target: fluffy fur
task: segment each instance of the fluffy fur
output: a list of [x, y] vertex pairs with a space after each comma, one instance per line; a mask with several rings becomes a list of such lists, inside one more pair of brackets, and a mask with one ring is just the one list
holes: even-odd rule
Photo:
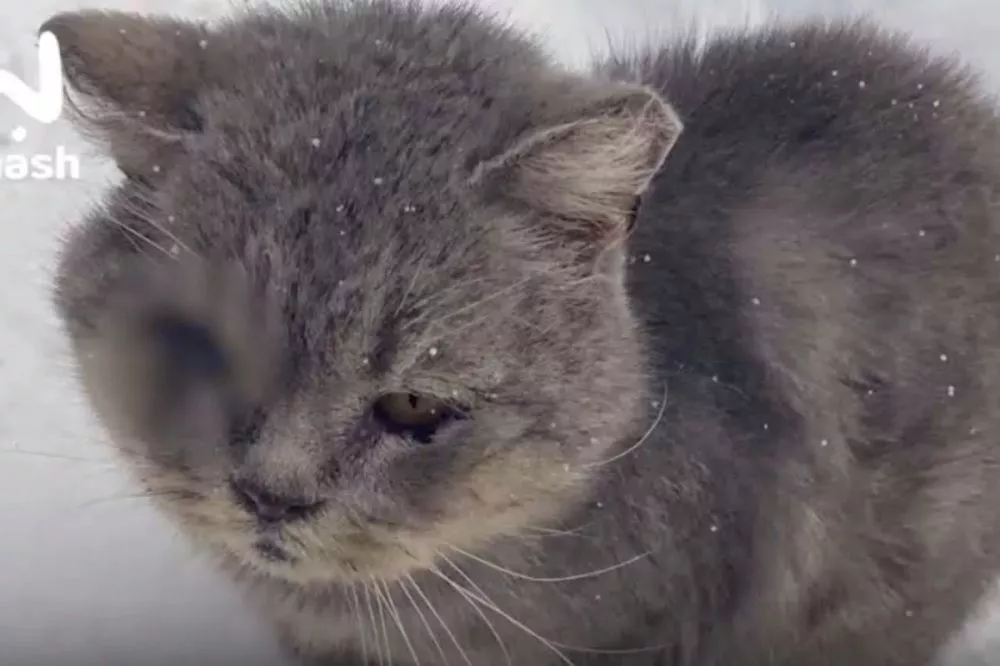
[[[56, 16], [43, 26], [59, 35], [84, 128], [103, 141], [128, 177], [68, 237], [54, 291], [92, 404], [151, 496], [252, 593], [289, 648], [309, 664], [394, 664], [718, 666], [912, 666], [928, 663], [989, 587], [1000, 565], [1000, 480], [996, 436], [1000, 428], [1000, 149], [997, 113], [967, 71], [864, 24], [788, 26], [614, 57], [585, 76], [558, 69], [531, 39], [465, 7], [333, 1], [284, 10], [257, 9], [214, 26], [93, 10]], [[385, 395], [408, 395], [451, 413], [430, 435], [400, 430], [378, 410]]]

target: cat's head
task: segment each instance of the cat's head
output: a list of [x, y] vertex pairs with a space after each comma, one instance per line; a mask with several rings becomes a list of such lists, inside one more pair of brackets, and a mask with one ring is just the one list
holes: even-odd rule
[[641, 432], [648, 404], [640, 338], [624, 290], [624, 243], [635, 203], [681, 131], [671, 108], [646, 87], [586, 80], [551, 68], [531, 42], [467, 9], [357, 2], [283, 14], [268, 10], [214, 26], [110, 12], [62, 13], [43, 26], [58, 36], [82, 126], [104, 143], [127, 177], [68, 238], [57, 277], [56, 302], [72, 339], [83, 383], [95, 409], [149, 491], [199, 541], [246, 567], [295, 580], [404, 575], [453, 547], [468, 549], [551, 518], [571, 505], [591, 477], [591, 467]]

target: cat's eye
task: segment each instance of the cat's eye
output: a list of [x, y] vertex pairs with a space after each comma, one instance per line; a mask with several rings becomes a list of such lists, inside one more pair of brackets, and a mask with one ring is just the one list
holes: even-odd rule
[[373, 410], [376, 419], [391, 433], [407, 435], [420, 442], [427, 443], [432, 441], [437, 430], [449, 421], [462, 417], [462, 412], [450, 404], [438, 399], [411, 393], [390, 393], [382, 396], [375, 402]]
[[154, 319], [150, 324], [151, 339], [168, 372], [175, 377], [181, 376], [198, 379], [207, 380], [219, 378], [227, 372], [228, 364], [225, 355], [209, 329], [205, 326], [173, 316], [165, 316]]

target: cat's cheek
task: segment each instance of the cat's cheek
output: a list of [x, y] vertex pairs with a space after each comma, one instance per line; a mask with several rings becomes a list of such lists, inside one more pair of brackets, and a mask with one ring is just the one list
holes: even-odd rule
[[102, 335], [74, 340], [81, 384], [102, 426], [119, 452], [131, 463], [132, 467], [145, 471], [146, 467], [164, 462], [167, 470], [175, 469], [168, 457], [161, 457], [153, 443], [152, 430], [149, 426], [149, 414], [153, 411], [148, 393], [136, 378], [142, 376], [142, 369], [136, 367], [128, 368], [130, 358], [124, 358], [116, 350], [115, 339]]
[[225, 438], [226, 424], [219, 400], [211, 391], [201, 387], [195, 387], [186, 392], [169, 411], [169, 422], [165, 427], [176, 441], [186, 443], [185, 447], [193, 450], [204, 449], [199, 443], [211, 443], [211, 448], [220, 450]]
[[436, 495], [436, 505], [439, 511], [434, 522], [421, 537], [440, 545], [474, 549], [501, 535], [518, 533], [526, 526], [537, 524], [558, 516], [574, 505], [575, 501], [585, 488], [586, 477], [576, 467], [539, 456], [526, 441], [515, 448], [482, 460], [459, 479], [454, 479], [448, 489]]

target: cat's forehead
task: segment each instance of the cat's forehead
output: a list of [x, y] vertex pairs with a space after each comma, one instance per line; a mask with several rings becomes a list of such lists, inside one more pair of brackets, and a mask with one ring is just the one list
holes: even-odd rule
[[333, 144], [324, 158], [324, 144], [307, 143], [312, 155], [337, 166], [321, 171], [273, 170], [278, 153], [238, 155], [229, 150], [217, 153], [218, 158], [198, 161], [173, 194], [184, 199], [193, 191], [207, 196], [167, 204], [187, 207], [182, 217], [193, 248], [210, 264], [233, 265], [261, 299], [256, 304], [285, 322], [287, 341], [318, 363], [349, 348], [374, 355], [387, 338], [400, 345], [420, 336], [445, 313], [484, 297], [486, 291], [515, 279], [513, 267], [504, 261], [500, 240], [489, 218], [449, 189], [447, 177], [430, 169], [414, 169], [368, 155], [364, 149]]
[[[242, 153], [210, 146], [199, 156], [194, 157], [187, 173], [166, 194], [168, 207], [182, 207], [203, 252], [266, 270], [268, 280], [307, 282], [329, 290], [353, 277], [378, 274], [384, 279], [405, 275], [419, 266], [427, 269], [425, 277], [433, 276], [432, 267], [459, 266], [490, 241], [489, 227], [455, 182], [449, 165], [395, 150], [396, 146], [386, 145], [374, 150], [350, 137], [311, 137], [309, 128], [301, 128], [276, 145], [263, 140], [259, 147], [247, 146]], [[304, 144], [292, 150], [293, 143]]]
[[274, 179], [285, 178], [291, 186], [309, 183], [347, 183], [359, 189], [371, 188], [374, 193], [422, 194], [415, 188], [426, 187], [443, 195], [456, 178], [466, 176], [475, 162], [491, 157], [507, 139], [519, 131], [518, 116], [489, 108], [495, 103], [462, 90], [444, 90], [432, 81], [389, 79], [351, 87], [343, 82], [323, 82], [331, 88], [320, 96], [303, 81], [258, 82], [251, 90], [219, 90], [208, 93], [200, 102], [206, 128], [200, 140], [202, 158], [216, 164], [233, 164], [255, 170]]
[[372, 83], [354, 90], [340, 91], [304, 110], [299, 97], [226, 94], [209, 101], [207, 129], [197, 141], [170, 205], [191, 206], [187, 216], [196, 221], [207, 246], [222, 247], [230, 257], [250, 265], [251, 271], [266, 268], [269, 280], [286, 284], [305, 281], [317, 292], [343, 291], [345, 282], [369, 290], [387, 283], [397, 289], [414, 280], [413, 288], [473, 261], [493, 235], [485, 215], [466, 188], [472, 165], [498, 149], [492, 143], [501, 141], [489, 114], [469, 113], [474, 103], [468, 96], [429, 95], [381, 83]]
[[519, 41], [501, 38], [502, 30], [459, 12], [455, 15], [389, 10], [339, 14], [315, 21], [309, 28], [285, 21], [239, 24], [215, 37], [207, 54], [214, 76], [204, 82], [196, 104], [208, 134], [226, 135], [231, 141], [225, 148], [271, 158], [298, 178], [316, 176], [330, 170], [378, 183], [392, 179], [394, 174], [407, 173], [407, 181], [433, 181], [438, 188], [447, 171], [492, 157], [525, 129], [537, 100], [525, 74], [538, 55]]
[[370, 198], [381, 202], [391, 196], [427, 196], [420, 187], [426, 187], [441, 196], [447, 195], [449, 186], [460, 171], [462, 156], [478, 139], [463, 126], [470, 124], [459, 109], [446, 109], [447, 100], [421, 100], [393, 91], [378, 90], [349, 93], [329, 100], [303, 113], [292, 104], [274, 101], [268, 103], [268, 112], [274, 112], [277, 118], [253, 118], [253, 104], [236, 97], [223, 122], [226, 136], [207, 134], [211, 159], [217, 163], [235, 162], [276, 179], [285, 179], [289, 188], [322, 185], [334, 190], [349, 186], [358, 200]]

